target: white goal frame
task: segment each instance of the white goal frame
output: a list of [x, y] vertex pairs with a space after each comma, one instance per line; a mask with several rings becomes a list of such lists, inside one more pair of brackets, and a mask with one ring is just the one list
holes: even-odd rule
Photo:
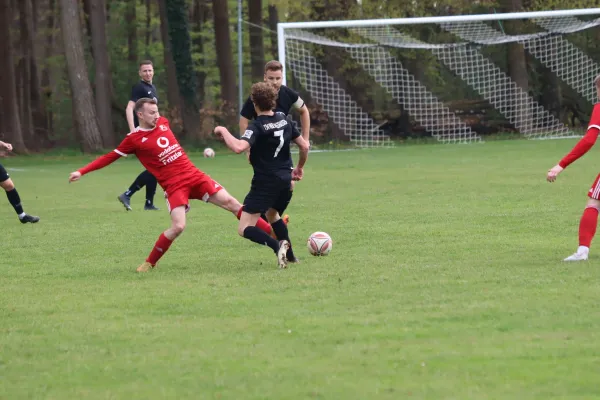
[[[283, 66], [283, 84], [285, 84], [288, 70], [288, 63], [286, 59], [286, 34], [293, 35], [304, 35], [310, 39], [310, 29], [333, 28], [346, 28], [356, 32], [363, 28], [387, 27], [399, 25], [438, 24], [442, 25], [463, 22], [469, 22], [474, 23], [488, 21], [524, 20], [597, 15], [600, 21], [600, 8], [525, 12], [446, 16], [404, 18], [330, 21], [286, 22], [277, 25], [278, 40], [278, 57]], [[333, 104], [340, 101], [345, 105], [357, 108], [350, 111], [353, 117], [366, 131], [377, 131], [379, 127], [371, 121], [365, 113], [339, 88], [328, 84], [329, 90], [338, 91], [328, 98], [326, 93], [322, 99], [315, 98], [316, 102], [321, 103], [321, 100]], [[391, 46], [384, 33], [377, 37], [364, 35], [371, 40], [385, 46]], [[464, 132], [453, 132], [453, 137], [458, 137], [460, 142], [466, 142], [477, 141], [482, 139], [471, 133], [472, 137], [465, 135], [466, 140], [460, 140], [461, 136]], [[380, 135], [376, 141], [376, 145], [387, 145], [392, 144], [381, 132], [374, 135]], [[571, 137], [576, 136], [567, 127], [553, 137]], [[547, 112], [542, 108], [531, 105], [531, 110], [542, 113]], [[544, 138], [533, 131], [530, 136], [525, 132], [525, 136], [533, 138]], [[326, 44], [327, 38], [315, 36], [316, 40], [322, 40], [321, 44]], [[444, 133], [435, 136], [439, 140], [444, 142]], [[419, 86], [420, 82], [414, 81], [410, 85]], [[592, 82], [589, 82], [589, 90], [592, 91]], [[400, 34], [395, 40], [403, 40]], [[396, 69], [395, 73], [402, 73], [401, 69]], [[369, 146], [373, 144], [372, 140], [365, 145]], [[357, 145], [361, 146], [359, 135]], [[454, 138], [447, 142], [457, 142]], [[418, 40], [411, 44], [419, 45]], [[449, 115], [443, 115], [444, 118], [449, 119]], [[585, 93], [584, 97], [589, 98], [589, 94]], [[468, 37], [462, 37], [469, 42]], [[331, 79], [329, 76], [321, 79]], [[385, 54], [379, 56], [386, 58]], [[525, 46], [526, 42], [520, 42]], [[469, 80], [463, 76], [463, 80]], [[581, 91], [580, 86], [577, 90]], [[382, 138], [387, 140], [378, 140]], [[397, 68], [393, 66], [389, 68]]]

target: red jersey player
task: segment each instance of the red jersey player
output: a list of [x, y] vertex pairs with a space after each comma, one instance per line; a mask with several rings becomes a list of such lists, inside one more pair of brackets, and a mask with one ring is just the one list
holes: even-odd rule
[[[136, 103], [134, 108], [140, 122], [137, 130], [129, 134], [114, 151], [99, 158], [69, 175], [69, 182], [79, 180], [82, 175], [103, 168], [123, 156], [135, 154], [144, 167], [157, 178], [158, 182], [164, 190], [168, 208], [171, 216], [171, 227], [161, 234], [146, 261], [137, 268], [137, 272], [145, 272], [154, 267], [176, 238], [183, 232], [186, 222], [186, 213], [189, 208], [189, 199], [199, 199], [216, 205], [231, 212], [239, 218], [242, 211], [241, 204], [208, 175], [199, 170], [189, 159], [172, 132], [167, 119], [159, 115], [156, 101], [148, 98], [141, 98]], [[266, 221], [259, 221], [256, 227], [270, 234], [272, 229]]]
[[[579, 230], [579, 247], [575, 253], [565, 259], [564, 261], [582, 261], [588, 259], [590, 244], [596, 232], [597, 226], [598, 216], [600, 209], [600, 173], [596, 178], [591, 188], [588, 193], [589, 198], [580, 221]], [[554, 182], [559, 174], [569, 165], [585, 154], [595, 143], [600, 132], [600, 103], [597, 103], [594, 107], [588, 128], [586, 134], [566, 156], [555, 166], [548, 171], [546, 179], [550, 182]], [[594, 81], [599, 99], [600, 101], [600, 74]]]

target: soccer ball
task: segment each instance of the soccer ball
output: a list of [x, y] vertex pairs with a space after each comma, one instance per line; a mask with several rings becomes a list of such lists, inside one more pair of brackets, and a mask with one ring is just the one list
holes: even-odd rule
[[322, 232], [313, 232], [309, 237], [307, 243], [307, 247], [310, 254], [314, 256], [325, 256], [329, 254], [332, 248], [332, 240], [329, 234]]
[[215, 157], [215, 151], [211, 148], [205, 148], [203, 153], [204, 157], [208, 158], [212, 158]]

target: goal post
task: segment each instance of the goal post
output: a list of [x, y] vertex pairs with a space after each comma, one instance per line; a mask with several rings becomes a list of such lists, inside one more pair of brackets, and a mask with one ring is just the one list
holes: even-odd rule
[[[593, 105], [597, 100], [592, 81], [600, 72], [600, 47], [595, 32], [600, 24], [600, 8], [436, 17], [278, 23], [279, 60], [284, 65], [284, 79], [293, 77], [296, 90], [304, 91], [326, 114], [330, 121], [358, 147], [390, 146], [395, 142], [391, 139], [418, 136], [432, 137], [443, 143], [464, 143], [480, 141], [488, 133], [516, 132], [528, 138], [559, 138], [579, 136]], [[509, 50], [514, 53], [515, 45], [522, 54], [520, 66], [509, 64]], [[504, 24], [516, 20], [520, 21], [518, 29], [507, 33]]]

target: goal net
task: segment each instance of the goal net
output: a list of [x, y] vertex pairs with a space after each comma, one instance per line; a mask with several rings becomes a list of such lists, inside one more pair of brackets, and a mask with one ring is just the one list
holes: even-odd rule
[[600, 72], [600, 8], [591, 9], [482, 15], [374, 20], [280, 23], [278, 28], [280, 62], [284, 63], [286, 83], [302, 93], [307, 102], [325, 113], [329, 130], [337, 131], [358, 147], [391, 146], [395, 139], [430, 137], [444, 143], [464, 143], [481, 141], [487, 134], [517, 133], [528, 138], [560, 138], [580, 136], [597, 96], [592, 82]]

